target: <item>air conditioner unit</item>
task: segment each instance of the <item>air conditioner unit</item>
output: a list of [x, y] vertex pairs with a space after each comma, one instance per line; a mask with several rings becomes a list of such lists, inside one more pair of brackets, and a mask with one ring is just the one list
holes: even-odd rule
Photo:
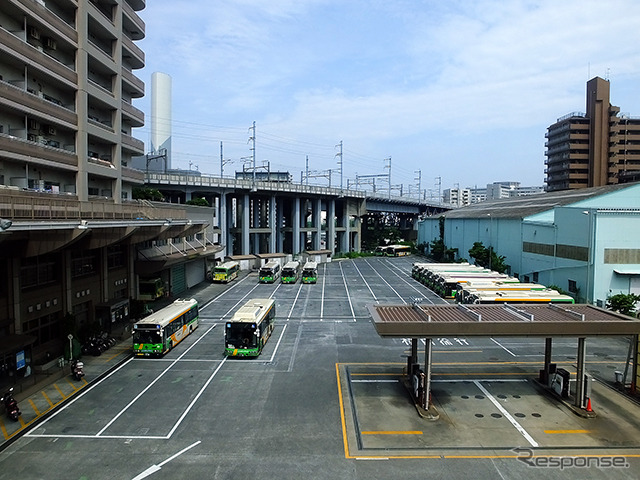
[[57, 46], [57, 43], [55, 39], [49, 37], [45, 39], [45, 45], [44, 43], [45, 48], [52, 50], [56, 50]]
[[39, 130], [40, 128], [40, 123], [36, 120], [31, 119], [30, 121], [29, 119], [29, 129], [34, 130]]
[[30, 27], [29, 30], [29, 35], [32, 39], [36, 39], [37, 40], [41, 38], [40, 32], [38, 29], [34, 27]]
[[50, 126], [47, 127], [47, 134], [52, 135], [56, 135], [56, 129], [55, 127], [50, 125]]

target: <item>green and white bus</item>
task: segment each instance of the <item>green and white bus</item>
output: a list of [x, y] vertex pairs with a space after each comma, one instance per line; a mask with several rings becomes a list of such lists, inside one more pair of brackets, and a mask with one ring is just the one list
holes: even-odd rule
[[297, 261], [292, 261], [286, 263], [282, 270], [281, 278], [282, 283], [296, 283], [300, 275], [300, 263]]
[[213, 282], [218, 282], [227, 283], [237, 278], [239, 271], [239, 263], [234, 261], [228, 261], [214, 267], [212, 278]]
[[153, 301], [160, 298], [164, 296], [165, 292], [165, 284], [161, 278], [145, 279], [140, 278], [139, 281], [138, 296], [138, 300], [147, 301]]
[[134, 324], [133, 329], [133, 353], [137, 356], [161, 356], [168, 352], [194, 330], [198, 325], [198, 302], [194, 299], [180, 299]]
[[274, 260], [271, 260], [266, 263], [260, 268], [259, 273], [259, 283], [273, 283], [279, 278], [281, 273], [280, 268], [280, 263]]
[[236, 311], [231, 319], [226, 322], [225, 329], [225, 355], [229, 356], [250, 357], [256, 357], [261, 353], [263, 348], [273, 331], [276, 313], [275, 303], [274, 299], [252, 299]]
[[316, 283], [318, 274], [317, 273], [317, 263], [312, 261], [307, 261], [303, 267], [302, 276], [302, 282], [307, 284], [312, 283]]

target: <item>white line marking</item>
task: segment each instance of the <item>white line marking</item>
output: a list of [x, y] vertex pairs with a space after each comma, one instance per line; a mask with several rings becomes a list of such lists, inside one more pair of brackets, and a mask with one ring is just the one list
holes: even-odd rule
[[269, 361], [269, 363], [273, 362], [275, 356], [279, 346], [281, 342], [285, 331], [287, 327], [287, 325], [285, 324], [277, 343], [276, 344], [274, 351]]
[[524, 437], [533, 447], [538, 447], [539, 445], [517, 421], [511, 416], [507, 410], [503, 408], [501, 404], [481, 385], [479, 381], [474, 380], [473, 384], [474, 383], [485, 395], [504, 416]]
[[183, 357], [204, 338], [210, 331], [214, 329], [216, 325], [213, 325], [200, 337], [175, 360], [163, 371], [145, 388], [131, 401], [109, 422], [95, 435], [99, 436], [107, 429], [121, 416], [141, 397], [173, 367]]
[[363, 275], [360, 270], [357, 266], [354, 260], [353, 263], [353, 264], [355, 268], [363, 280], [365, 284], [369, 290], [373, 298], [376, 302], [377, 303], [379, 303], [379, 301], [374, 293]]
[[383, 281], [400, 299], [405, 305], [407, 303], [401, 295], [397, 292], [373, 266], [365, 259], [365, 263], [367, 263]]
[[499, 346], [503, 349], [508, 353], [514, 357], [518, 356], [505, 347], [500, 343], [493, 338], [491, 338], [491, 339], [495, 344]]
[[168, 440], [172, 436], [175, 431], [182, 422], [193, 406], [208, 386], [226, 361], [226, 356], [201, 388], [198, 393], [191, 402], [166, 437]]
[[132, 479], [134, 480], [141, 480], [160, 470], [162, 466], [188, 451], [189, 450], [194, 447], [201, 443], [201, 441], [198, 441], [193, 444], [185, 448], [171, 457], [164, 461], [158, 465], [153, 465], [143, 472], [137, 476]]
[[[134, 359], [132, 357], [125, 362], [106, 376], [97, 382], [91, 384], [88, 388], [83, 390], [80, 394], [76, 396], [68, 403], [58, 410], [57, 410], [50, 416], [32, 428], [34, 430], [41, 427], [56, 416], [74, 403], [99, 385], [117, 372], [126, 365]], [[28, 432], [24, 435], [27, 437], [33, 436], [34, 437], [43, 435], [34, 434]], [[95, 436], [90, 436], [93, 438]]]
[[323, 276], [322, 287], [321, 300], [320, 321], [324, 320], [323, 319], [324, 303], [325, 293], [325, 289], [326, 269], [326, 262], [323, 266]]
[[288, 315], [287, 317], [287, 321], [291, 320], [290, 319], [294, 308], [301, 291], [302, 287], [302, 281], [299, 286], [298, 291], [292, 305]]
[[350, 296], [344, 273], [342, 266], [342, 262], [339, 264], [342, 277], [346, 292], [350, 307], [353, 320], [354, 321], [356, 321], [355, 313], [353, 307]]
[[397, 383], [400, 381], [398, 380], [353, 380], [352, 378], [351, 383]]

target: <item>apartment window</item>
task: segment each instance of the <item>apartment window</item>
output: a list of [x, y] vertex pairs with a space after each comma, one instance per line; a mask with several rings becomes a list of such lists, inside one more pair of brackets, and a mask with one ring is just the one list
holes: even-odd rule
[[107, 260], [108, 268], [111, 269], [122, 267], [125, 265], [125, 257], [122, 245], [113, 246], [108, 248], [107, 255]]
[[39, 256], [37, 257], [26, 258], [22, 260], [22, 264], [20, 268], [20, 280], [22, 289], [40, 286], [57, 281], [60, 269], [54, 257]]
[[575, 280], [568, 280], [568, 291], [571, 293], [577, 293], [577, 284]]
[[95, 253], [87, 251], [76, 252], [72, 253], [71, 264], [71, 274], [72, 278], [75, 278], [95, 273], [96, 272], [97, 258]]

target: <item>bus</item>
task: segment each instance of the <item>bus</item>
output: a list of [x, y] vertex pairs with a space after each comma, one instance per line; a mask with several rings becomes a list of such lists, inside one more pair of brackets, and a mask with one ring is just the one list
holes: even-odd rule
[[257, 357], [261, 352], [265, 344], [269, 338], [274, 328], [276, 312], [274, 299], [252, 299], [236, 311], [231, 319], [225, 323], [225, 355], [229, 356], [250, 357]]
[[164, 296], [165, 292], [165, 284], [161, 278], [155, 278], [151, 279], [140, 279], [139, 281], [138, 300], [149, 301], [153, 301]]
[[379, 256], [384, 256], [386, 253], [386, 245], [383, 245], [376, 247], [374, 251], [374, 255]]
[[570, 296], [561, 294], [555, 290], [551, 289], [544, 291], [501, 291], [497, 292], [485, 291], [477, 292], [469, 296], [468, 303], [476, 304], [523, 303], [553, 303], [574, 304], [575, 300]]
[[513, 283], [505, 283], [500, 281], [488, 282], [484, 281], [480, 282], [474, 281], [469, 281], [458, 284], [458, 289], [455, 296], [456, 301], [460, 303], [468, 303], [467, 298], [471, 295], [477, 292], [490, 291], [544, 291], [548, 289], [545, 285], [532, 283], [521, 283], [517, 282]]
[[161, 356], [165, 354], [192, 332], [198, 325], [198, 302], [194, 299], [178, 299], [171, 304], [135, 323], [133, 327], [133, 353], [137, 356]]
[[237, 278], [239, 271], [239, 263], [234, 261], [228, 261], [214, 267], [212, 279], [213, 281], [218, 282], [227, 283]]
[[259, 273], [259, 283], [274, 283], [280, 276], [280, 263], [274, 260], [271, 260], [266, 263], [260, 268]]
[[317, 282], [317, 263], [312, 261], [307, 261], [303, 267], [302, 276], [302, 282], [308, 284]]
[[293, 261], [286, 263], [282, 270], [281, 278], [282, 283], [296, 283], [299, 277], [300, 273], [300, 263], [297, 261]]
[[391, 245], [386, 247], [385, 255], [388, 256], [393, 256], [393, 257], [410, 255], [411, 251], [411, 247], [407, 245]]

